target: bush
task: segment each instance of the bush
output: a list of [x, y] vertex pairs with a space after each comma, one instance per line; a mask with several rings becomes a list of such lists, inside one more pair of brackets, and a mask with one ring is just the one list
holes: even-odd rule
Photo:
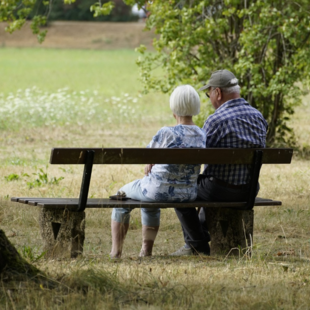
[[[210, 76], [213, 71], [225, 68], [235, 73], [242, 87], [241, 94], [252, 106], [260, 110], [269, 124], [267, 139], [268, 145], [281, 145], [295, 142], [292, 130], [286, 124], [294, 112], [294, 108], [300, 103], [300, 98], [303, 93], [296, 82], [302, 82], [309, 77], [310, 51], [308, 47], [310, 42], [310, 3], [304, 0], [300, 1], [288, 2], [283, 0], [271, 1], [246, 1], [240, 0], [226, 1], [210, 0], [178, 1], [158, 1], [149, 2], [147, 9], [150, 13], [147, 23], [147, 29], [154, 29], [159, 36], [153, 43], [157, 54], [146, 53], [146, 48], [142, 45], [138, 50], [142, 55], [137, 62], [141, 69], [141, 78], [144, 83], [146, 92], [150, 89], [156, 89], [162, 92], [168, 92], [178, 84], [191, 84], [198, 88], [202, 86]], [[158, 75], [156, 70], [159, 66], [164, 69], [164, 75]]]

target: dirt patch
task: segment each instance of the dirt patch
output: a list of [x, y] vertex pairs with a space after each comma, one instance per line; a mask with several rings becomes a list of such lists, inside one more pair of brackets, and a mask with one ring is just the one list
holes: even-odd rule
[[142, 44], [150, 48], [152, 47], [152, 42], [154, 34], [150, 32], [143, 31], [145, 26], [144, 22], [124, 23], [98, 22], [73, 22], [57, 21], [51, 22], [47, 28], [48, 32], [46, 39], [42, 44], [38, 44], [36, 36], [32, 34], [29, 23], [25, 24], [22, 29], [11, 34], [4, 31], [6, 23], [0, 23], [0, 46], [5, 47], [32, 47], [55, 48], [102, 49], [119, 49], [126, 48], [133, 49]]

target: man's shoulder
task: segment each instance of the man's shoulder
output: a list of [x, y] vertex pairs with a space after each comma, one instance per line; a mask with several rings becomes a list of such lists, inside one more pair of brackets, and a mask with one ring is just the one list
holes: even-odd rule
[[236, 99], [230, 100], [226, 102], [221, 106], [225, 109], [221, 110], [224, 112], [226, 110], [238, 110], [240, 111], [256, 113], [261, 114], [261, 112], [252, 106], [243, 98], [240, 98]]
[[267, 122], [261, 112], [257, 109], [252, 106], [246, 101], [242, 98], [240, 98], [244, 100], [245, 104], [241, 106], [240, 107], [240, 108], [236, 114], [243, 115], [243, 114], [250, 118], [254, 119], [261, 122], [262, 123], [266, 126], [267, 126]]
[[226, 102], [220, 107], [215, 111], [215, 113], [209, 116], [208, 119], [213, 120], [223, 120], [231, 118], [237, 117], [243, 114], [263, 117], [260, 111], [250, 105], [246, 100], [242, 98], [237, 98], [239, 99], [234, 99]]
[[260, 111], [250, 105], [246, 100], [242, 98], [237, 98], [239, 99], [234, 99], [226, 102], [220, 107], [211, 115], [205, 120], [204, 128], [216, 126], [217, 127], [228, 122], [238, 122], [239, 118], [256, 119], [266, 127], [267, 123]]

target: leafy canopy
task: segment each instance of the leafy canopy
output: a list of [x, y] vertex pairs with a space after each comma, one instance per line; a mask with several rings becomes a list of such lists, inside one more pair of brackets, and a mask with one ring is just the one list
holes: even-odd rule
[[[310, 52], [309, 48], [310, 26], [310, 3], [306, 1], [287, 1], [281, 0], [267, 1], [259, 0], [255, 1], [239, 0], [202, 0], [165, 1], [155, 0], [148, 4], [149, 15], [146, 28], [154, 29], [159, 36], [153, 43], [157, 53], [146, 53], [146, 48], [142, 46], [137, 50], [142, 54], [137, 63], [141, 69], [141, 76], [145, 86], [145, 91], [152, 89], [168, 92], [177, 84], [188, 83], [198, 88], [205, 83], [213, 71], [225, 68], [235, 73], [242, 88], [242, 96], [253, 106], [261, 111], [269, 124], [268, 143], [280, 145], [289, 142], [292, 137], [291, 129], [287, 127], [287, 122], [294, 111], [294, 107], [300, 103], [301, 90], [298, 83], [309, 77]], [[164, 68], [164, 75], [156, 75], [157, 67]]]
[[[8, 24], [5, 30], [11, 33], [15, 31], [20, 29], [25, 23], [28, 18], [32, 19], [30, 26], [34, 34], [36, 34], [39, 42], [42, 43], [44, 40], [48, 30], [41, 30], [41, 27], [46, 25], [48, 17], [56, 1], [50, 0], [0, 0], [0, 22], [7, 22]], [[94, 17], [97, 17], [110, 14], [115, 4], [111, 1], [104, 1], [99, 0], [99, 1], [90, 6], [90, 11], [92, 12]], [[64, 0], [64, 4], [72, 4], [77, 0]], [[42, 6], [44, 8], [42, 11]]]

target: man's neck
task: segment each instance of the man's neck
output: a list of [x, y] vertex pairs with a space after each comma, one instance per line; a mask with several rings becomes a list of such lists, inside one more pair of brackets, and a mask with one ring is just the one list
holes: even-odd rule
[[223, 94], [223, 96], [220, 104], [219, 107], [223, 105], [225, 103], [229, 101], [234, 99], [238, 99], [240, 98], [240, 94], [236, 93], [229, 93], [227, 94]]

